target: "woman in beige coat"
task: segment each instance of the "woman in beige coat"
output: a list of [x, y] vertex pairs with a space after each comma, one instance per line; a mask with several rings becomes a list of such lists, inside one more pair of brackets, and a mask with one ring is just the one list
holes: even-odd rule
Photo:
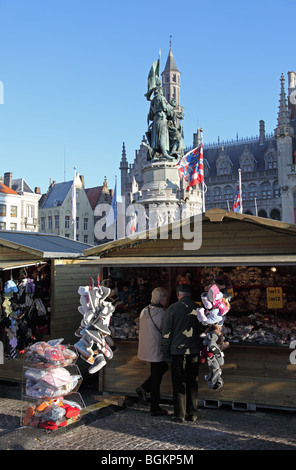
[[147, 404], [146, 393], [150, 393], [151, 398], [150, 409], [152, 416], [158, 416], [167, 414], [167, 411], [159, 407], [160, 397], [160, 387], [163, 375], [168, 369], [168, 364], [163, 361], [162, 350], [162, 333], [164, 318], [166, 313], [165, 309], [167, 305], [168, 295], [166, 289], [159, 287], [152, 290], [151, 303], [141, 311], [139, 319], [139, 334], [138, 357], [139, 359], [150, 363], [150, 376], [136, 391], [142, 403]]

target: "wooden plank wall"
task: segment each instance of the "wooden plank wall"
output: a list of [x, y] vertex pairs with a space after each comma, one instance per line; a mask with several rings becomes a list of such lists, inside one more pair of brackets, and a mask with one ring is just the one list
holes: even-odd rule
[[[204, 378], [208, 371], [206, 364], [200, 367], [199, 388], [199, 399], [204, 400], [214, 400], [226, 403], [238, 402], [265, 406], [296, 409], [296, 365], [290, 364], [289, 355], [291, 351], [287, 348], [239, 346], [231, 346], [225, 353], [225, 364], [222, 369], [224, 385], [219, 391], [210, 390]], [[99, 379], [99, 387], [101, 392], [115, 393], [135, 395], [135, 390], [149, 376], [150, 370], [149, 364], [137, 359], [137, 341], [115, 341], [117, 349], [112, 360], [102, 369]], [[161, 389], [161, 395], [165, 398], [172, 398], [170, 368], [163, 378]]]
[[[150, 363], [142, 361], [137, 358], [137, 341], [124, 341], [113, 339], [117, 348], [113, 357], [102, 370], [99, 377], [99, 388], [101, 392], [111, 392], [135, 395], [136, 388], [139, 387], [150, 374]], [[163, 377], [161, 388], [162, 396], [168, 397], [172, 395], [170, 370], [169, 369]]]
[[10, 360], [4, 360], [4, 364], [0, 364], [0, 380], [10, 381], [14, 382], [18, 382], [22, 380], [23, 366], [23, 358], [21, 357], [16, 358], [18, 359]]
[[68, 260], [63, 260], [62, 262], [56, 261], [54, 263], [52, 279], [52, 307], [51, 338], [58, 338], [63, 337], [65, 343], [73, 344], [77, 342], [77, 338], [74, 334], [78, 328], [82, 319], [81, 315], [78, 311], [80, 297], [78, 293], [79, 286], [89, 285], [90, 277], [96, 282], [99, 267], [95, 266], [85, 266], [78, 261]]
[[[0, 255], [1, 261], [13, 261], [26, 260], [30, 260], [35, 259], [36, 255], [35, 256], [26, 251], [19, 250], [6, 247], [2, 246], [0, 246]], [[36, 258], [36, 261], [40, 260], [40, 256], [39, 258]]]
[[[203, 256], [215, 254], [217, 256], [229, 256], [229, 259], [237, 254], [242, 254], [246, 255], [255, 254], [295, 254], [295, 234], [278, 232], [268, 227], [261, 226], [251, 223], [239, 221], [228, 221], [217, 223], [203, 222], [202, 231], [200, 235], [202, 239], [202, 246], [197, 250], [193, 247], [188, 246], [184, 254], [184, 242], [186, 242], [182, 235], [182, 229], [179, 237], [175, 238], [171, 235], [166, 239], [149, 240], [147, 235], [147, 241], [137, 240], [128, 242], [124, 249], [121, 247], [116, 247], [105, 254], [106, 262], [108, 258], [132, 257], [139, 256], [145, 257], [161, 255], [162, 256]], [[193, 242], [193, 236], [187, 242]], [[192, 234], [195, 233], [192, 226]]]

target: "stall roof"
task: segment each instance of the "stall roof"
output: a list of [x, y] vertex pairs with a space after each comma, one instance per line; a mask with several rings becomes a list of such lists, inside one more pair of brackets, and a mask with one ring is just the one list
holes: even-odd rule
[[37, 259], [33, 260], [21, 259], [17, 260], [1, 260], [0, 258], [0, 271], [4, 271], [7, 270], [20, 268], [25, 267], [34, 266], [42, 264], [46, 264], [46, 261], [42, 261]]
[[[16, 250], [23, 253], [30, 254], [39, 258], [75, 258], [83, 256], [83, 251], [92, 247], [90, 245], [53, 234], [45, 234], [37, 232], [6, 231], [0, 230], [0, 246]], [[1, 258], [1, 251], [0, 253], [0, 260]]]
[[[131, 237], [123, 238], [84, 250], [84, 255], [88, 257], [87, 263], [96, 263], [102, 265], [121, 265], [125, 264], [134, 265], [178, 265], [182, 264], [191, 265], [231, 265], [236, 264], [247, 265], [296, 264], [296, 225], [259, 217], [236, 213], [214, 208], [200, 215], [199, 228], [194, 216], [157, 229], [153, 232], [142, 232]], [[192, 242], [194, 231], [200, 229], [201, 245], [190, 247], [190, 239], [186, 239], [185, 234], [192, 233]], [[184, 247], [187, 242], [186, 250]]]

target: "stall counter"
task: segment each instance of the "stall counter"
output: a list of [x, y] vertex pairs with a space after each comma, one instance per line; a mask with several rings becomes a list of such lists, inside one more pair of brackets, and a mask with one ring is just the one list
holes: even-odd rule
[[[248, 404], [257, 407], [296, 410], [296, 365], [290, 362], [291, 350], [287, 347], [281, 347], [242, 345], [235, 344], [230, 346], [225, 352], [225, 364], [222, 368], [223, 387], [216, 391], [209, 389], [204, 377], [207, 372], [207, 366], [203, 363], [200, 368], [199, 387], [199, 399], [206, 404], [210, 402], [218, 406], [223, 403], [241, 407], [243, 409], [248, 409]], [[150, 364], [139, 360], [137, 356], [138, 341], [134, 340], [115, 340], [117, 348], [111, 361], [101, 371], [99, 377], [99, 390], [103, 393], [117, 393], [131, 395], [136, 395], [135, 389], [150, 375]], [[161, 389], [162, 398], [172, 398], [172, 392], [170, 368], [163, 378]]]

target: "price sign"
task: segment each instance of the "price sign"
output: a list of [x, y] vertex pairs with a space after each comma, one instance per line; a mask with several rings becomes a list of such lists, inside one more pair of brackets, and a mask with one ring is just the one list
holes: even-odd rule
[[283, 308], [282, 288], [280, 287], [270, 287], [266, 289], [267, 291], [267, 307], [270, 309], [274, 309]]

